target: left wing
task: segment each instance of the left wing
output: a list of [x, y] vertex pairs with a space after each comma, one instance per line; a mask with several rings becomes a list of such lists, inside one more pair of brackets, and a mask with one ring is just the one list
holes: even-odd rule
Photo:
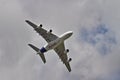
[[58, 36], [56, 36], [56, 35], [52, 33], [52, 29], [51, 31], [48, 31], [42, 28], [42, 25], [38, 26], [30, 21], [28, 20], [26, 20], [27, 23], [32, 26], [37, 33], [39, 33], [39, 35], [41, 35], [48, 43], [58, 38]]
[[55, 51], [58, 55], [61, 60], [65, 65], [67, 68], [69, 72], [71, 72], [71, 68], [68, 60], [67, 54], [64, 53], [65, 49], [64, 43], [62, 43], [54, 49]]

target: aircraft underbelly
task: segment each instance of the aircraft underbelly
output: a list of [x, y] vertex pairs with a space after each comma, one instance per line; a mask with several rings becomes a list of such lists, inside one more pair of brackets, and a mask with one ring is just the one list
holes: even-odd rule
[[45, 46], [46, 51], [47, 50], [50, 50], [55, 48], [59, 45], [61, 44], [59, 43], [63, 42], [59, 39], [57, 39], [53, 41], [49, 43], [47, 43], [49, 44]]

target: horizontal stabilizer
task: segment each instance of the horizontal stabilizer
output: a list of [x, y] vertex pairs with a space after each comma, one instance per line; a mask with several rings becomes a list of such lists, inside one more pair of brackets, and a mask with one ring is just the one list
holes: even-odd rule
[[38, 53], [44, 63], [46, 63], [46, 60], [44, 54], [40, 52], [39, 48], [38, 48], [31, 44], [27, 44]]
[[39, 52], [39, 48], [38, 48], [31, 44], [27, 44], [37, 52]]

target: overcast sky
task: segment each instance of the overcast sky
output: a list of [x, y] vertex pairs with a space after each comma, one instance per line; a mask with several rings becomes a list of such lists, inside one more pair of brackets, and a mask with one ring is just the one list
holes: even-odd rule
[[[120, 43], [120, 26], [119, 28], [120, 22], [120, 0], [9, 0], [11, 1], [5, 0], [0, 0], [0, 80], [120, 80]], [[71, 64], [72, 72], [69, 73], [66, 68], [62, 63], [54, 51], [50, 51], [45, 54], [47, 62], [48, 63], [44, 64], [43, 63], [38, 55], [35, 55], [35, 51], [28, 47], [27, 43], [31, 43], [35, 45], [40, 48], [46, 44], [45, 40], [36, 33], [32, 28], [32, 27], [25, 23], [26, 19], [30, 20], [38, 25], [42, 23], [44, 28], [48, 30], [52, 29], [54, 34], [60, 35], [67, 31], [72, 30], [74, 33], [72, 37], [65, 42], [66, 48], [71, 49], [67, 56], [72, 58]]]

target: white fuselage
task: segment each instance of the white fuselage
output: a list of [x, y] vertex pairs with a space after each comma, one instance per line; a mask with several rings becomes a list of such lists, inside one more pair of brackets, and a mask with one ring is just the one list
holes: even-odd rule
[[58, 38], [55, 40], [50, 42], [46, 45], [44, 47], [47, 51], [55, 48], [63, 42], [70, 37], [73, 33], [72, 31], [69, 31], [63, 34]]

